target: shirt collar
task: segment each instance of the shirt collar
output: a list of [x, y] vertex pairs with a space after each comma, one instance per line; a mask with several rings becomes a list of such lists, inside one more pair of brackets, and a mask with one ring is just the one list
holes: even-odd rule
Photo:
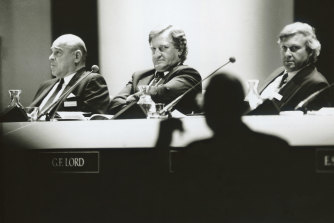
[[68, 85], [68, 84], [73, 77], [76, 73], [77, 72], [73, 73], [69, 75], [68, 75], [62, 79], [64, 79], [64, 84], [67, 85]]
[[[159, 73], [163, 73], [164, 77], [170, 72], [168, 71], [163, 71], [165, 72], [161, 72]], [[159, 72], [157, 71], [155, 71], [154, 76]]]
[[[179, 61], [171, 70], [178, 66], [182, 65], [181, 61], [180, 63]], [[165, 71], [161, 73], [165, 74], [164, 75], [164, 77], [171, 71]], [[158, 72], [159, 71], [155, 71], [154, 75], [156, 75]]]
[[305, 67], [301, 68], [295, 71], [289, 72], [286, 70], [285, 69], [284, 74], [287, 73], [288, 73], [288, 76], [287, 81], [290, 81], [298, 72], [304, 68]]

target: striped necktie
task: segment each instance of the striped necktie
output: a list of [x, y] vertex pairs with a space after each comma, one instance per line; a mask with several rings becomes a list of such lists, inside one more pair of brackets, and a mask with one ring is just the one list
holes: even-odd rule
[[42, 110], [49, 107], [47, 106], [50, 106], [53, 102], [55, 98], [59, 92], [62, 88], [64, 81], [64, 80], [62, 77], [59, 81], [59, 83], [57, 87], [53, 93], [45, 104], [41, 109], [40, 107], [40, 111], [44, 111]]
[[287, 83], [288, 73], [285, 73], [282, 78], [280, 83], [278, 87], [280, 89], [283, 85]]

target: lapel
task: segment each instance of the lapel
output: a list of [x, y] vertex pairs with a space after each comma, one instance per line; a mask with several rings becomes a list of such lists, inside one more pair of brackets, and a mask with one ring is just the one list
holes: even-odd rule
[[162, 83], [166, 83], [172, 78], [173, 74], [177, 73], [176, 72], [185, 68], [189, 66], [183, 65], [179, 65], [175, 67], [164, 77], [164, 78]]
[[74, 85], [83, 74], [85, 72], [85, 68], [81, 68], [83, 69], [78, 70], [74, 76], [72, 78], [68, 84], [65, 88], [63, 92], [64, 93], [72, 86]]
[[[155, 69], [152, 69], [148, 71], [137, 77], [135, 77], [139, 79], [133, 80], [133, 91], [138, 93], [139, 89], [137, 89], [138, 84], [139, 85], [147, 85], [153, 80], [155, 72]], [[180, 65], [175, 67], [163, 78], [163, 81], [159, 83], [166, 84], [173, 76], [177, 71], [189, 66], [184, 65]]]
[[136, 81], [134, 78], [133, 83], [133, 93], [135, 93], [139, 91], [138, 87], [136, 86], [143, 85], [148, 85], [150, 82], [154, 77], [155, 70], [154, 69], [150, 69], [152, 70], [147, 71], [140, 75], [136, 77]]
[[279, 68], [274, 71], [274, 72], [270, 74], [268, 78], [265, 80], [263, 85], [259, 88], [260, 90], [259, 89], [259, 94], [261, 94], [264, 89], [271, 83], [280, 75], [285, 71], [285, 68], [283, 67], [279, 67]]
[[[280, 94], [283, 96], [281, 101], [279, 102], [281, 105], [282, 106], [287, 102], [288, 102], [290, 98], [291, 98], [297, 93], [305, 79], [312, 73], [315, 68], [314, 65], [311, 65], [307, 66], [301, 70], [279, 91], [279, 95]], [[286, 96], [288, 95], [289, 97]]]
[[138, 82], [138, 85], [147, 85], [153, 80], [154, 76], [155, 70], [151, 70], [151, 71], [142, 76]]
[[49, 81], [50, 82], [48, 86], [44, 88], [34, 101], [29, 105], [32, 106], [39, 106], [42, 101], [50, 91], [59, 79], [60, 78], [55, 78]]

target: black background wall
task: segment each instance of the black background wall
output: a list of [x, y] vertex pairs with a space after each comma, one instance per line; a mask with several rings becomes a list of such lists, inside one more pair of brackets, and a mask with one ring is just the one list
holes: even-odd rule
[[317, 63], [318, 69], [322, 74], [324, 74], [330, 83], [334, 82], [334, 34], [333, 23], [334, 9], [334, 5], [333, 1], [329, 0], [295, 0], [295, 14], [294, 18], [296, 22], [297, 21], [305, 22], [315, 27], [317, 36], [322, 46], [320, 56]]
[[51, 0], [51, 10], [52, 32], [52, 41], [61, 35], [70, 33], [78, 36], [82, 38], [86, 45], [88, 53], [88, 56], [86, 64], [88, 70], [93, 64], [99, 65], [98, 50], [98, 33], [97, 10], [97, 1], [95, 0], [84, 1], [80, 0]]

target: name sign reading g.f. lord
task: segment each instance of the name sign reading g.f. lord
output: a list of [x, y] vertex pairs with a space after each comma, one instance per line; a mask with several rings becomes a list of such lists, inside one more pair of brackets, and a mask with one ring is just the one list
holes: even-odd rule
[[99, 151], [76, 151], [74, 152], [40, 152], [40, 158], [41, 164], [44, 170], [47, 170], [52, 172], [71, 173], [99, 173]]
[[317, 172], [328, 173], [334, 173], [334, 148], [330, 149], [317, 149], [316, 152], [316, 170]]

